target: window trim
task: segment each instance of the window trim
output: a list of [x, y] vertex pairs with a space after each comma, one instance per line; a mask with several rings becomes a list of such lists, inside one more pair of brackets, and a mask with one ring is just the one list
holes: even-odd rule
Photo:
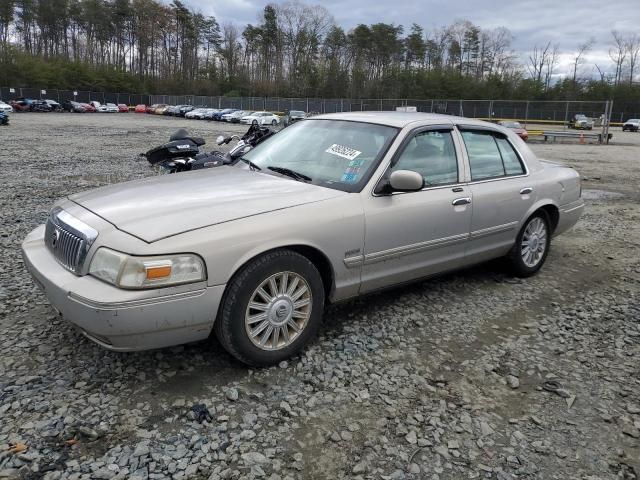
[[[530, 172], [527, 163], [519, 149], [517, 148], [505, 133], [483, 125], [476, 126], [472, 125], [458, 124], [460, 125], [456, 125], [461, 141], [464, 152], [469, 169], [469, 180], [468, 185], [508, 179], [526, 177], [530, 175]], [[520, 162], [523, 167], [524, 173], [520, 174], [514, 174], [490, 177], [477, 180], [473, 180], [471, 169], [471, 162], [466, 144], [462, 135], [463, 131], [476, 131], [487, 132], [495, 136], [505, 139], [514, 151]], [[502, 154], [496, 141], [496, 147], [498, 150], [504, 169], [504, 162], [502, 158]]]
[[[415, 193], [430, 190], [446, 188], [450, 188], [461, 185], [466, 185], [466, 182], [461, 180], [461, 173], [460, 164], [461, 158], [459, 154], [454, 135], [455, 129], [454, 125], [450, 124], [434, 124], [432, 125], [425, 125], [417, 127], [409, 131], [396, 150], [382, 174], [377, 179], [371, 192], [373, 197], [385, 197], [394, 195]], [[456, 158], [457, 177], [457, 181], [453, 183], [427, 186], [416, 192], [405, 192], [379, 193], [378, 190], [383, 180], [388, 177], [388, 173], [398, 161], [400, 157], [404, 152], [409, 142], [417, 135], [427, 131], [450, 131]]]

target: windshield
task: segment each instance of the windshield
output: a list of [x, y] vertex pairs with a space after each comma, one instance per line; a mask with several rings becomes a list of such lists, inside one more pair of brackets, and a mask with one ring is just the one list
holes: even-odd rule
[[[271, 173], [274, 169], [287, 169], [310, 178], [309, 183], [349, 192], [360, 191], [395, 137], [398, 130], [392, 127], [349, 121], [316, 119], [294, 124], [268, 139], [242, 157], [251, 162], [265, 173]], [[246, 163], [242, 163], [242, 168], [250, 168]]]

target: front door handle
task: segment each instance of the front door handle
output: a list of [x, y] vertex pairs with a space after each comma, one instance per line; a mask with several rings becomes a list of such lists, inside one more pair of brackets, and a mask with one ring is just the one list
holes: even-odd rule
[[520, 194], [523, 195], [532, 193], [534, 189], [531, 187], [525, 187], [520, 190]]
[[458, 198], [452, 201], [452, 205], [454, 206], [458, 206], [470, 204], [471, 202], [471, 198], [469, 197], [460, 197], [462, 198]]

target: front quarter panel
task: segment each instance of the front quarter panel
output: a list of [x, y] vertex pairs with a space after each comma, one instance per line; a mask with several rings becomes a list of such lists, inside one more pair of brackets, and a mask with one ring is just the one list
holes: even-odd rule
[[357, 257], [362, 254], [364, 233], [364, 218], [359, 194], [345, 194], [328, 200], [284, 209], [212, 226], [154, 242], [148, 248], [159, 253], [166, 252], [192, 251], [199, 254], [205, 259], [208, 273], [208, 286], [225, 285], [240, 268], [252, 259], [270, 250], [292, 246], [302, 246], [311, 247], [321, 252], [330, 261], [334, 280], [329, 298], [334, 301], [357, 295], [360, 281], [360, 266], [357, 262], [348, 267], [344, 257]]

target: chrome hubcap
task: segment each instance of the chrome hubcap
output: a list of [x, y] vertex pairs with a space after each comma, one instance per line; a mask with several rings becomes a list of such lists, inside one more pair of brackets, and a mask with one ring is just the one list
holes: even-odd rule
[[547, 241], [547, 231], [546, 226], [543, 220], [537, 217], [528, 224], [522, 237], [521, 248], [521, 257], [526, 266], [530, 267], [535, 267], [540, 261], [545, 253]]
[[273, 275], [265, 280], [252, 294], [245, 314], [245, 328], [250, 340], [254, 345], [263, 350], [277, 350], [288, 346], [299, 336], [306, 326], [311, 315], [312, 301], [312, 295], [309, 285], [303, 277], [293, 272], [282, 272]]

